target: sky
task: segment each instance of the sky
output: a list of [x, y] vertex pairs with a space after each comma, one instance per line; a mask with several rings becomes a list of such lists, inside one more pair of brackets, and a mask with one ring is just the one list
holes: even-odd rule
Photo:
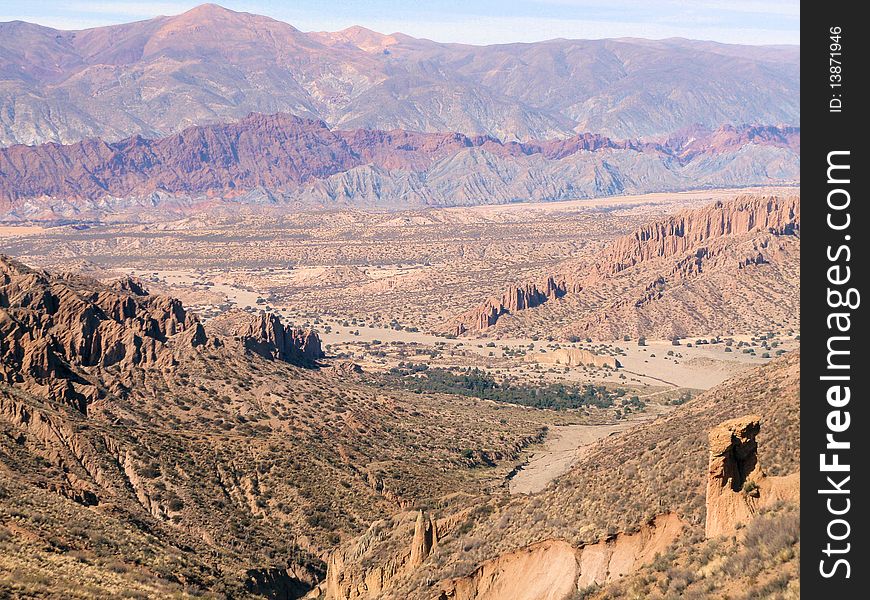
[[[591, 39], [619, 37], [638, 37], [654, 39], [677, 37], [745, 44], [799, 44], [799, 0], [431, 0], [424, 2], [409, 0], [343, 0], [339, 1], [293, 0], [224, 0], [216, 2], [227, 8], [264, 15], [287, 22], [304, 31], [336, 31], [356, 24], [383, 33], [400, 32], [437, 41], [482, 44], [537, 41], [556, 38]], [[23, 20], [61, 29], [80, 29], [145, 19], [160, 15], [178, 14], [201, 3], [196, 1], [155, 1], [151, 2], [71, 0], [0, 0], [0, 21]]]

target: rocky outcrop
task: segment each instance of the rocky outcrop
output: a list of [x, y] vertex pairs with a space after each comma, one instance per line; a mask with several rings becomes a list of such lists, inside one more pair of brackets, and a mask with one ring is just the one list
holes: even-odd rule
[[[424, 564], [443, 536], [451, 534], [468, 515], [466, 510], [438, 520], [427, 511], [419, 510], [395, 516], [393, 522], [379, 521], [372, 524], [368, 531], [347, 545], [337, 549], [329, 556], [326, 579], [310, 597], [331, 600], [375, 600], [383, 597], [384, 593], [397, 581]], [[384, 544], [393, 549], [385, 552], [381, 549]], [[368, 556], [373, 553], [377, 554], [377, 558]]]
[[333, 375], [341, 377], [348, 377], [361, 374], [363, 371], [362, 367], [358, 364], [352, 361], [341, 361], [332, 365], [329, 370]]
[[[545, 540], [506, 553], [482, 563], [467, 576], [444, 580], [436, 584], [434, 597], [440, 600], [563, 600], [571, 591], [618, 579], [652, 560], [657, 553], [663, 553], [682, 531], [684, 524], [675, 514], [658, 515], [633, 533], [621, 533], [600, 541], [577, 548], [563, 540]], [[309, 597], [333, 600], [371, 600], [394, 595], [397, 583], [412, 575], [422, 565], [441, 539], [448, 538], [467, 517], [467, 510], [437, 521], [423, 511], [416, 511], [410, 545], [392, 553], [382, 551], [410, 534], [409, 521], [413, 513], [403, 515], [391, 530], [384, 521], [374, 523], [367, 532], [348, 545], [335, 551], [329, 558], [326, 581]]]
[[[609, 307], [600, 307], [605, 310], [617, 311], [627, 304], [640, 308], [661, 298], [669, 284], [695, 278], [712, 269], [723, 268], [738, 271], [754, 266], [767, 264], [769, 255], [776, 255], [777, 249], [772, 247], [769, 239], [759, 241], [756, 247], [737, 257], [730, 250], [732, 246], [752, 235], [776, 237], [800, 235], [800, 196], [743, 196], [727, 202], [717, 202], [707, 207], [681, 212], [673, 216], [647, 224], [613, 242], [591, 263], [566, 264], [561, 274], [549, 277], [542, 290], [532, 283], [512, 287], [499, 298], [491, 298], [479, 306], [456, 317], [448, 328], [454, 334], [484, 330], [492, 326], [505, 314], [537, 307], [554, 298], [581, 298], [584, 291], [615, 281], [625, 273], [649, 267], [650, 273], [638, 298], [619, 298]], [[599, 314], [592, 319], [607, 319], [607, 314]]]
[[550, 300], [556, 299], [564, 295], [566, 288], [564, 281], [557, 283], [553, 277], [548, 277], [543, 285], [539, 288], [537, 284], [531, 283], [511, 287], [500, 296], [489, 299], [484, 304], [460, 317], [459, 322], [455, 328], [455, 334], [460, 335], [468, 331], [479, 331], [495, 324], [502, 315], [536, 307]]
[[23, 386], [43, 396], [70, 404], [84, 412], [88, 404], [100, 397], [102, 384], [90, 371], [114, 367], [125, 370], [137, 367], [161, 369], [173, 366], [176, 361], [173, 348], [192, 348], [204, 345], [207, 339], [201, 324], [194, 315], [187, 313], [179, 300], [167, 297], [147, 295], [141, 287], [130, 281], [111, 288], [95, 281], [73, 275], [51, 275], [46, 272], [32, 269], [7, 257], [0, 256], [0, 378], [8, 384]]
[[761, 419], [757, 416], [744, 416], [724, 422], [709, 432], [710, 453], [707, 483], [705, 532], [708, 538], [734, 533], [739, 524], [747, 524], [759, 510], [776, 502], [799, 500], [799, 473], [783, 477], [768, 477], [759, 464], [757, 436], [761, 429]]
[[561, 365], [570, 367], [587, 366], [602, 368], [607, 368], [615, 370], [620, 366], [616, 357], [610, 356], [598, 355], [588, 350], [576, 348], [562, 348], [544, 353], [533, 353], [526, 356], [526, 361], [547, 364]]
[[581, 589], [591, 585], [600, 584], [618, 579], [634, 571], [640, 566], [651, 562], [657, 554], [662, 554], [681, 533], [685, 524], [676, 514], [664, 514], [643, 525], [634, 533], [621, 533], [596, 543], [582, 547], [579, 552], [580, 573], [576, 586]]
[[246, 349], [265, 358], [280, 360], [298, 365], [311, 366], [324, 356], [321, 346], [320, 338], [314, 330], [308, 330], [289, 328], [285, 327], [278, 316], [272, 313], [261, 312], [239, 328], [235, 334], [241, 339]]
[[420, 510], [416, 519], [414, 533], [411, 544], [410, 558], [408, 563], [410, 567], [419, 566], [429, 555], [438, 541], [437, 525], [431, 515], [427, 515], [423, 510]]
[[768, 232], [775, 235], [800, 235], [800, 200], [798, 196], [785, 197], [765, 196], [744, 196], [728, 202], [720, 201], [704, 208], [682, 212], [663, 220], [650, 223], [639, 228], [633, 233], [614, 241], [596, 262], [583, 283], [593, 283], [597, 277], [611, 276], [638, 264], [662, 258], [680, 257], [704, 251], [706, 245], [713, 240], [724, 238], [733, 238], [753, 232]]
[[251, 593], [272, 600], [294, 600], [302, 597], [317, 584], [317, 578], [322, 577], [322, 573], [314, 573], [300, 566], [292, 567], [277, 567], [250, 569], [244, 573], [243, 582], [246, 590]]
[[483, 563], [471, 575], [440, 583], [439, 600], [562, 600], [575, 590], [579, 571], [577, 552], [569, 543], [561, 540], [547, 540], [502, 555], [497, 558]]
[[109, 287], [114, 290], [131, 294], [137, 296], [146, 296], [150, 294], [141, 280], [135, 277], [127, 276], [119, 279], [109, 284]]

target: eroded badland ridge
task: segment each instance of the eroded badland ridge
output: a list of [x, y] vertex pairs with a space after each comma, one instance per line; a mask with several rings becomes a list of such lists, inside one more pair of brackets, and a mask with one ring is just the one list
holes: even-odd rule
[[[447, 401], [372, 387], [351, 370], [329, 370], [301, 368], [283, 360], [316, 346], [314, 334], [287, 329], [273, 316], [255, 315], [231, 337], [216, 335], [173, 299], [150, 296], [139, 281], [125, 279], [110, 287], [79, 276], [50, 274], [4, 258], [2, 287], [3, 347], [2, 421], [3, 565], [26, 565], [35, 572], [12, 585], [23, 596], [87, 584], [92, 596], [128, 589], [149, 596], [205, 590], [237, 596], [352, 598], [563, 598], [587, 587], [616, 598], [638, 588], [665, 595], [673, 585], [728, 591], [739, 585], [758, 598], [795, 569], [795, 476], [797, 467], [799, 354], [793, 353], [713, 389], [664, 416], [597, 442], [572, 469], [535, 495], [507, 496], [480, 480], [480, 464], [496, 470], [541, 436], [541, 427], [525, 412], [454, 396]], [[784, 533], [756, 548], [743, 539], [775, 528]], [[679, 585], [673, 569], [693, 576]], [[751, 561], [752, 569], [739, 573], [738, 561]]]
[[[515, 415], [469, 400], [438, 405], [413, 394], [386, 392], [360, 383], [352, 373], [309, 368], [318, 355], [316, 334], [284, 328], [273, 319], [257, 315], [234, 337], [215, 336], [175, 299], [149, 296], [135, 281], [107, 287], [81, 277], [44, 273], [3, 257], [0, 302], [2, 314], [3, 504], [5, 541], [4, 560], [45, 573], [22, 581], [17, 593], [38, 595], [96, 581], [95, 596], [128, 588], [156, 596], [182, 589], [255, 591], [261, 579], [296, 590], [309, 589], [322, 575], [322, 552], [341, 537], [426, 496], [436, 497], [459, 490], [477, 494], [487, 483], [475, 475], [478, 460], [504, 469], [525, 445], [541, 438], [543, 425], [517, 411]], [[125, 565], [104, 582], [101, 577], [113, 555]], [[67, 553], [81, 552], [81, 572], [70, 574]], [[471, 414], [481, 427], [464, 431]], [[300, 357], [307, 369], [285, 362]], [[177, 562], [163, 563], [164, 556], [177, 556]], [[407, 452], [419, 444], [417, 459]], [[512, 421], [511, 433], [501, 422]]]
[[[34, 268], [3, 257], [0, 301], [2, 442], [0, 584], [21, 597], [39, 597], [73, 588], [94, 599], [134, 591], [146, 597], [214, 594], [221, 597], [501, 599], [663, 597], [715, 592], [752, 598], [796, 598], [797, 552], [798, 354], [768, 359], [795, 346], [789, 323], [759, 303], [755, 317], [732, 322], [736, 337], [683, 346], [652, 340], [642, 346], [627, 317], [616, 315], [597, 340], [633, 338], [631, 344], [576, 343], [567, 327], [555, 338], [500, 338], [506, 324], [536, 330], [519, 318], [556, 307], [574, 319], [586, 317], [570, 298], [593, 291], [603, 304], [661, 280], [663, 289], [640, 308], [661, 303], [671, 325], [693, 325], [687, 296], [667, 296], [677, 284], [723, 296], [726, 281], [746, 291], [762, 287], [785, 307], [797, 289], [800, 198], [761, 195], [705, 203], [621, 200], [612, 213], [594, 207], [545, 206], [539, 226], [549, 245], [530, 239], [526, 207], [488, 207], [377, 215], [301, 215], [283, 223], [251, 221], [258, 259], [274, 265], [273, 252], [283, 252], [329, 258], [331, 265], [257, 271], [235, 254], [227, 265], [244, 271], [183, 271], [237, 243], [194, 219], [107, 235], [103, 226], [42, 230], [9, 239], [47, 262], [66, 258], [103, 279]], [[528, 268], [525, 246], [553, 265], [545, 285], [522, 288], [492, 326], [473, 333], [493, 340], [431, 336], [394, 319], [417, 311], [404, 297], [392, 320], [326, 317], [360, 289], [368, 302], [381, 303], [410, 283], [426, 293], [416, 301], [445, 297], [430, 275], [480, 264], [478, 273], [449, 288], [472, 299], [482, 280], [494, 286], [487, 260], [501, 262], [506, 277]], [[510, 482], [559, 427], [608, 427], [627, 421], [616, 435], [593, 435], [531, 493], [510, 493]], [[450, 234], [432, 241], [419, 265], [395, 268], [385, 248], [407, 262], [419, 244], [410, 230], [392, 247], [381, 240], [409, 224]], [[575, 225], [598, 227], [604, 218], [613, 229], [581, 246]], [[132, 253], [146, 263], [138, 277], [117, 276]], [[311, 226], [326, 221], [346, 227], [348, 238]], [[174, 290], [199, 303], [202, 316], [171, 295]], [[499, 247], [485, 232], [518, 232]], [[294, 311], [289, 299], [318, 306], [314, 313]], [[297, 294], [282, 297], [281, 277]], [[80, 248], [96, 261], [82, 264]]]
[[[800, 210], [800, 196], [778, 197], [748, 196], [687, 211], [645, 225], [609, 244], [592, 262], [564, 262], [560, 274], [549, 276], [543, 284], [529, 282], [513, 288], [458, 317], [453, 328], [456, 333], [481, 332], [500, 324], [499, 333], [518, 328], [555, 335], [618, 339], [626, 334], [635, 337], [666, 337], [733, 333], [752, 330], [760, 320], [781, 321], [797, 310]], [[503, 324], [515, 315], [521, 324]], [[734, 293], [734, 280], [740, 280], [739, 292]], [[762, 293], [773, 289], [782, 293]]]

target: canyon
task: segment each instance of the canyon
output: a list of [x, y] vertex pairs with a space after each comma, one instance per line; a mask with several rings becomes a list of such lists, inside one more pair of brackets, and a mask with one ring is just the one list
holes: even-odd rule
[[[150, 281], [129, 274], [103, 283], [85, 275], [34, 269], [4, 257], [1, 304], [10, 343], [3, 346], [4, 383], [0, 387], [1, 424], [9, 434], [0, 450], [19, 481], [0, 480], [3, 489], [16, 489], [27, 514], [60, 498], [71, 522], [81, 522], [78, 506], [95, 510], [91, 527], [129, 540], [141, 523], [166, 553], [180, 546], [198, 549], [172, 570], [206, 588], [225, 586], [234, 593], [316, 598], [400, 598], [404, 597], [554, 599], [594, 585], [606, 590], [648, 570], [660, 554], [690, 542], [704, 525], [690, 494], [662, 495], [661, 485], [706, 488], [708, 523], [727, 522], [791, 518], [771, 511], [794, 504], [792, 461], [796, 358], [793, 353], [742, 374], [674, 409], [640, 414], [633, 427], [610, 425], [609, 411], [547, 412], [439, 393], [421, 396], [387, 387], [368, 363], [363, 369], [337, 355], [311, 327], [291, 325], [266, 303], [202, 318], [174, 298], [148, 293]], [[789, 211], [800, 207], [768, 197], [769, 216], [757, 198], [736, 202], [759, 212], [723, 212], [729, 203], [714, 204], [705, 218], [678, 211], [674, 226], [642, 225], [637, 243], [654, 238], [661, 250], [640, 252], [629, 244], [604, 256], [639, 257], [634, 265], [600, 271], [623, 273], [661, 253], [670, 259], [699, 242], [712, 242], [732, 231], [800, 231]], [[554, 426], [575, 427], [576, 418], [613, 435], [595, 436], [547, 481], [526, 493], [508, 495], [510, 476]], [[624, 358], [595, 349], [542, 347], [540, 353], [512, 360], [567, 369], [582, 379], [598, 371], [619, 376]], [[766, 468], [753, 471], [759, 498], [715, 484], [730, 467], [704, 469], [706, 455], [752, 460], [760, 421], [771, 428], [762, 442]], [[15, 526], [40, 540], [44, 523], [95, 562], [84, 572], [93, 577], [106, 567], [92, 546], [65, 533], [59, 506], [44, 513], [42, 525], [26, 520]], [[687, 459], [644, 461], [653, 478], [631, 476], [645, 447], [661, 452], [684, 439], [693, 443]], [[716, 425], [734, 415], [756, 414], [740, 448], [732, 453]], [[49, 350], [47, 362], [67, 370], [48, 379], [22, 365], [36, 347]], [[258, 549], [275, 547], [287, 531], [294, 531], [291, 563], [271, 559]], [[629, 494], [633, 502], [606, 495], [578, 500], [574, 495], [590, 487]], [[16, 560], [44, 564], [39, 544], [25, 543]], [[175, 585], [151, 576], [136, 585], [164, 593]], [[694, 422], [714, 432], [697, 440], [683, 429]], [[678, 230], [690, 238], [684, 245], [661, 240]], [[646, 402], [669, 398], [668, 388], [653, 388]], [[535, 516], [542, 507], [569, 520]], [[274, 452], [301, 457], [284, 466]], [[188, 474], [214, 472], [214, 483]], [[216, 557], [212, 563], [197, 563], [202, 552]], [[709, 525], [711, 539], [728, 532]], [[34, 461], [47, 461], [48, 470], [34, 468]], [[411, 445], [427, 450], [409, 455]]]
[[[0, 458], [5, 466], [0, 484], [2, 524], [25, 536], [25, 543], [14, 551], [21, 561], [41, 560], [45, 530], [91, 557], [92, 565], [76, 576], [98, 577], [107, 559], [76, 527], [85, 523], [114, 544], [159, 549], [154, 556], [185, 555], [166, 572], [147, 554], [140, 558], [150, 566], [142, 582], [116, 584], [131, 589], [144, 586], [157, 596], [193, 586], [220, 587], [242, 597], [257, 590], [310, 589], [323, 578], [323, 553], [343, 536], [428, 495], [441, 496], [459, 490], [471, 497], [492, 485], [498, 485], [524, 448], [541, 438], [547, 421], [515, 409], [437, 395], [421, 400], [417, 395], [367, 384], [353, 369], [318, 369], [322, 354], [316, 333], [285, 326], [271, 315], [240, 313], [243, 325], [228, 336], [188, 311], [178, 299], [148, 294], [140, 282], [126, 278], [108, 285], [80, 275], [48, 273], [3, 257], [0, 303], [3, 326], [0, 393]], [[21, 517], [10, 517], [7, 490], [14, 488]], [[419, 457], [406, 456], [408, 445], [420, 443]], [[472, 432], [464, 428], [473, 413], [477, 425]], [[462, 449], [487, 461], [463, 458]], [[371, 434], [382, 442], [364, 441]]]
[[[794, 354], [763, 368], [767, 381], [756, 379], [760, 373], [749, 374], [715, 389], [658, 420], [603, 439], [571, 471], [546, 489], [544, 497], [520, 496], [507, 504], [495, 501], [439, 519], [422, 513], [406, 515], [391, 523], [381, 523], [330, 558], [326, 586], [308, 596], [339, 600], [406, 597], [406, 593], [433, 588], [419, 597], [438, 599], [563, 599], [580, 590], [596, 598], [619, 592], [621, 583], [638, 573], [648, 577], [648, 567], [670, 552], [672, 562], [684, 562], [704, 543], [705, 536], [717, 544], [740, 544], [731, 537], [740, 529], [775, 518], [794, 523], [788, 508], [798, 503], [799, 477], [792, 452], [796, 447], [796, 382], [790, 379], [798, 365]], [[546, 506], [554, 514], [574, 514], [578, 510], [567, 506], [590, 480], [629, 477], [624, 494], [638, 493], [638, 486], [666, 486], [667, 472], [692, 482], [688, 489], [705, 489], [699, 507], [693, 498], [677, 494], [647, 507], [654, 516], [641, 518], [642, 512], [628, 517], [625, 530], [597, 533], [593, 529], [579, 539], [569, 523], [544, 525], [531, 537], [520, 522], [530, 506]], [[654, 473], [628, 475], [624, 469], [650, 463], [640, 460], [650, 440], [660, 453], [682, 437], [690, 427], [698, 432], [678, 444], [691, 455], [683, 458], [699, 469], [685, 472], [686, 464], [656, 464]], [[471, 527], [470, 539], [479, 541], [465, 557], [445, 548], [463, 530], [456, 525], [463, 520]], [[717, 581], [715, 561], [699, 571], [696, 582], [710, 590], [730, 585], [730, 581]], [[420, 560], [409, 560], [427, 528], [439, 532]], [[774, 471], [790, 475], [771, 477], [767, 484], [759, 466], [761, 450]], [[611, 515], [617, 507], [605, 508], [601, 499], [589, 498], [583, 502]], [[742, 415], [719, 423], [721, 416], [743, 412], [749, 407], [760, 410], [761, 415]], [[763, 444], [756, 443], [762, 424], [784, 428], [769, 432]], [[440, 578], [458, 567], [468, 575]], [[750, 389], [759, 396], [739, 398], [734, 395]], [[744, 480], [759, 480], [759, 487], [743, 488]], [[762, 569], [781, 569], [776, 558]], [[793, 554], [787, 561], [789, 570], [797, 567]], [[698, 418], [710, 430], [697, 431]], [[638, 501], [656, 498], [655, 491], [650, 497], [642, 493]], [[722, 397], [734, 400], [731, 406], [721, 404]], [[512, 541], [533, 540], [511, 548]], [[784, 383], [788, 386], [785, 394], [778, 386]]]
[[[567, 39], [487, 45], [448, 43], [361, 28], [307, 32], [272, 18], [205, 4], [180, 14], [73, 31], [18, 21], [0, 23], [0, 598], [283, 600], [666, 600], [676, 599], [797, 600], [800, 596], [800, 48], [677, 39]], [[336, 24], [347, 17], [332, 9], [321, 16]]]

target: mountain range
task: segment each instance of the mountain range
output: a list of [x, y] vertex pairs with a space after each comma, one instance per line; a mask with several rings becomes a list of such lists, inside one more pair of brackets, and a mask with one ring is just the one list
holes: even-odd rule
[[[785, 190], [800, 182], [799, 48], [742, 46], [677, 39], [564, 40], [484, 46], [444, 43], [353, 27], [339, 32], [305, 32], [273, 19], [207, 4], [179, 15], [71, 32], [18, 21], [0, 24], [0, 598], [200, 598], [244, 600], [606, 600], [694, 598], [792, 600], [800, 597], [800, 197]], [[545, 205], [532, 203], [687, 190], [691, 193]], [[510, 202], [508, 207], [444, 208]]]
[[77, 31], [65, 31], [20, 21], [0, 23], [0, 144], [57, 142], [68, 144], [93, 136], [113, 142], [135, 135], [162, 138], [195, 125], [235, 120], [252, 113], [292, 113], [345, 129], [398, 129], [492, 135], [504, 140], [546, 139], [590, 131], [617, 138], [661, 138], [696, 124], [713, 130], [725, 124], [800, 124], [799, 48], [794, 46], [742, 46], [677, 39], [556, 40], [484, 46], [440, 43], [397, 33], [385, 35], [356, 26], [335, 33], [306, 33], [278, 20], [206, 4], [179, 15]]
[[712, 132], [697, 128], [676, 135], [662, 143], [615, 140], [600, 134], [576, 134], [568, 138], [531, 142], [503, 142], [493, 136], [469, 136], [459, 133], [424, 133], [401, 130], [331, 130], [326, 123], [285, 114], [251, 115], [235, 123], [195, 126], [168, 137], [152, 140], [136, 136], [114, 143], [92, 138], [68, 145], [48, 143], [37, 146], [18, 145], [0, 149], [0, 215], [12, 219], [98, 216], [106, 213], [161, 209], [194, 210], [218, 203], [275, 203], [287, 206], [326, 207], [354, 206], [398, 208], [560, 200], [611, 195], [700, 188], [794, 183], [799, 180], [800, 129], [792, 127], [724, 126]]

